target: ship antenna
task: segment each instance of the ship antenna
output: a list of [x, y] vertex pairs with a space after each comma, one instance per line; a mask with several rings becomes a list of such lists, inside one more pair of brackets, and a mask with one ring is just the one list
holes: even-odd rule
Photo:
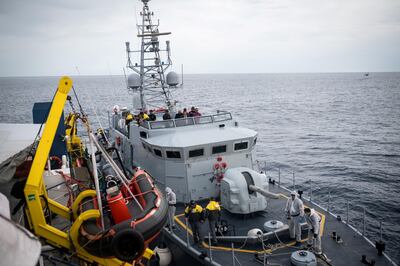
[[[149, 0], [140, 0], [143, 4], [143, 8], [139, 15], [142, 17], [141, 24], [137, 24], [138, 35], [136, 36], [141, 39], [140, 46], [140, 50], [131, 50], [129, 42], [126, 43], [126, 50], [128, 59], [127, 63], [127, 67], [131, 69], [138, 74], [137, 78], [133, 77], [131, 83], [131, 74], [128, 78], [128, 85], [130, 89], [137, 90], [139, 91], [142, 111], [143, 110], [147, 109], [147, 105], [150, 107], [160, 107], [164, 105], [171, 110], [174, 106], [170, 89], [175, 86], [167, 85], [165, 71], [172, 65], [172, 61], [170, 57], [170, 42], [166, 40], [166, 48], [162, 49], [160, 46], [159, 37], [162, 36], [171, 34], [171, 32], [159, 32], [159, 20], [157, 23], [153, 23], [152, 18], [155, 12], [151, 12], [148, 5]], [[133, 63], [131, 56], [132, 52], [140, 53], [140, 63]], [[161, 57], [162, 53], [166, 55], [166, 60], [164, 61]]]

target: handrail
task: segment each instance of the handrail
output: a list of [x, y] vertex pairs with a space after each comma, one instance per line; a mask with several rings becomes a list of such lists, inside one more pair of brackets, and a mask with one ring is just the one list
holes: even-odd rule
[[[285, 168], [268, 166], [266, 162], [257, 160], [255, 163], [259, 172], [263, 171], [270, 181], [278, 182], [278, 186], [289, 191], [294, 190], [296, 186], [305, 192], [308, 191], [308, 201], [312, 204], [324, 210], [348, 226], [361, 236], [365, 238], [370, 244], [373, 244], [371, 240], [367, 237], [373, 231], [367, 231], [371, 227], [375, 227], [379, 229], [378, 233], [379, 236], [373, 235], [381, 240], [383, 239], [383, 232], [384, 228], [382, 220], [367, 216], [368, 210], [366, 207], [355, 203], [349, 204], [352, 202], [348, 200], [345, 201], [345, 208], [335, 208], [345, 210], [343, 217], [339, 214], [334, 213], [335, 206], [331, 195], [331, 188], [324, 186], [324, 188], [328, 189], [327, 195], [327, 200], [324, 202], [317, 202], [313, 196], [315, 191], [321, 189], [316, 184], [317, 182], [310, 180], [312, 179], [299, 178], [294, 171]], [[356, 211], [361, 209], [361, 218], [360, 216], [353, 218], [353, 223], [350, 218], [351, 210]], [[385, 254], [386, 258], [395, 265], [395, 263]], [[327, 208], [324, 208], [321, 204], [326, 204]], [[296, 183], [299, 179], [303, 181]], [[353, 208], [349, 209], [351, 205]], [[310, 185], [306, 187], [308, 183]], [[361, 229], [356, 229], [361, 227]]]
[[221, 112], [216, 114], [203, 116], [189, 117], [173, 119], [156, 121], [144, 121], [140, 122], [139, 126], [141, 126], [147, 129], [152, 130], [181, 127], [198, 125], [216, 123], [225, 121], [232, 120], [232, 116], [230, 112]]

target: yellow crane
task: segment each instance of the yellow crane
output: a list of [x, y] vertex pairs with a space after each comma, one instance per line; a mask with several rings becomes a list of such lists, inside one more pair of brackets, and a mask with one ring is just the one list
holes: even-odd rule
[[[79, 245], [78, 240], [79, 231], [82, 223], [90, 219], [96, 219], [100, 217], [100, 211], [97, 209], [91, 209], [83, 212], [77, 215], [80, 202], [84, 197], [97, 195], [95, 190], [85, 190], [79, 194], [70, 208], [63, 205], [48, 197], [43, 178], [43, 173], [56, 132], [58, 125], [68, 94], [72, 87], [72, 80], [68, 77], [62, 77], [59, 82], [58, 88], [51, 107], [38, 148], [24, 189], [24, 193], [26, 201], [25, 211], [27, 216], [30, 229], [39, 237], [54, 246], [67, 249], [73, 252], [78, 257], [88, 262], [95, 262], [101, 265], [107, 265], [111, 266], [116, 265], [132, 265], [115, 258], [107, 259], [94, 256], [89, 253]], [[44, 213], [46, 206], [52, 212], [69, 221], [73, 221], [70, 228], [64, 231], [47, 223]], [[149, 258], [152, 254], [152, 250], [146, 250], [144, 257]], [[74, 142], [70, 142], [78, 144], [76, 137]], [[69, 132], [73, 135], [77, 132]]]

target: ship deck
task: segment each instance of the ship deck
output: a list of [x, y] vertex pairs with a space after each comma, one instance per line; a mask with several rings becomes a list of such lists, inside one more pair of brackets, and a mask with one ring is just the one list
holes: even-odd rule
[[[206, 240], [199, 245], [195, 245], [191, 236], [192, 232], [187, 226], [183, 213], [184, 209], [184, 205], [178, 205], [175, 218], [177, 227], [172, 233], [168, 230], [165, 230], [165, 234], [171, 242], [175, 242], [180, 248], [199, 261], [205, 264], [226, 265], [263, 265], [263, 254], [266, 254], [266, 259], [269, 265], [291, 265], [290, 257], [291, 253], [301, 249], [301, 247], [296, 247], [294, 241], [289, 239], [289, 234], [288, 229], [284, 230], [278, 234], [274, 234], [263, 243], [267, 246], [263, 249], [261, 243], [237, 242], [233, 243], [232, 239], [225, 241], [219, 236], [217, 245], [209, 245], [208, 236], [209, 233], [207, 221], [201, 225], [201, 231]], [[323, 252], [329, 260], [329, 264], [319, 257], [317, 260], [319, 265], [367, 265], [361, 262], [362, 255], [366, 255], [367, 261], [375, 260], [375, 265], [394, 265], [387, 256], [378, 256], [377, 251], [370, 241], [365, 238], [358, 232], [354, 230], [343, 221], [330, 214], [325, 210], [303, 198], [304, 205], [313, 208], [319, 213], [322, 218], [321, 224], [322, 228], [322, 246]], [[247, 233], [250, 229], [257, 228], [263, 229], [264, 223], [269, 220], [277, 220], [287, 223], [284, 210], [288, 193], [287, 189], [274, 185], [270, 185], [270, 192], [283, 194], [281, 198], [276, 200], [272, 199], [268, 200], [268, 207], [266, 211], [261, 212], [251, 215], [234, 215], [229, 213], [223, 209], [221, 213], [221, 219], [226, 220], [229, 224], [234, 225], [235, 231], [230, 233], [239, 236], [247, 236]], [[305, 223], [302, 228], [302, 244], [306, 247], [307, 237], [307, 229]], [[333, 231], [339, 235], [343, 242], [339, 243], [331, 236]], [[187, 265], [185, 261], [176, 265]], [[207, 202], [199, 202], [204, 207]], [[211, 252], [212, 260], [210, 260], [210, 253]], [[259, 260], [255, 259], [258, 255]]]

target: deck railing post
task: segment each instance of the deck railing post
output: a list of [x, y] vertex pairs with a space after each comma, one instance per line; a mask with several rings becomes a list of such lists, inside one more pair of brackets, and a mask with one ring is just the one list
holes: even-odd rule
[[328, 197], [328, 209], [327, 207], [328, 213], [330, 212], [331, 198], [331, 193], [329, 190]]
[[185, 221], [186, 225], [186, 237], [187, 247], [191, 246], [190, 245], [189, 238], [189, 233], [188, 228], [189, 230], [188, 225], [188, 220], [186, 217]]
[[349, 224], [349, 202], [347, 199], [346, 217], [346, 222], [348, 226]]
[[231, 242], [232, 254], [232, 265], [235, 266], [235, 257], [234, 250], [234, 246], [233, 242]]
[[363, 230], [362, 235], [365, 236], [366, 224], [366, 216], [365, 207], [363, 207]]
[[309, 180], [310, 184], [310, 203], [312, 203], [312, 180], [311, 179]]
[[278, 168], [278, 185], [280, 188], [281, 184], [281, 175], [280, 168]]
[[208, 238], [209, 252], [210, 261], [212, 264], [212, 254], [211, 239], [211, 235], [209, 231]]
[[295, 181], [295, 174], [293, 171], [293, 190], [296, 190]]

